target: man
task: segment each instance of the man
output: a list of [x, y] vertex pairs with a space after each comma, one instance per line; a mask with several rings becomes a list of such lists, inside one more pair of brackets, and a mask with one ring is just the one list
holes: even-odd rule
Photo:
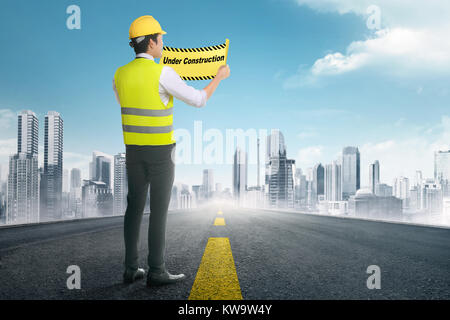
[[166, 33], [152, 16], [146, 15], [138, 18], [132, 23], [129, 30], [130, 46], [134, 48], [136, 59], [117, 69], [113, 82], [113, 87], [121, 107], [123, 134], [126, 147], [126, 164], [128, 183], [127, 207], [124, 220], [125, 260], [124, 282], [129, 283], [144, 277], [145, 271], [138, 266], [138, 243], [140, 226], [148, 191], [150, 185], [150, 217], [148, 233], [148, 263], [147, 286], [173, 283], [185, 279], [185, 274], [172, 275], [166, 268], [164, 259], [167, 212], [174, 178], [174, 163], [172, 157], [175, 150], [176, 142], [173, 137], [173, 96], [194, 107], [203, 107], [216, 89], [220, 81], [228, 77], [230, 72], [228, 65], [220, 67], [215, 78], [203, 89], [199, 90], [187, 85], [171, 67], [157, 64], [153, 59], [162, 57], [163, 43], [162, 35]]

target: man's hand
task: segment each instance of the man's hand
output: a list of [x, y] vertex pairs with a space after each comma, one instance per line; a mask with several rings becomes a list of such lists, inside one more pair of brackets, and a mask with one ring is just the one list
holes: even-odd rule
[[219, 67], [219, 68], [216, 75], [211, 81], [203, 90], [205, 90], [207, 94], [207, 99], [209, 99], [210, 98], [217, 87], [221, 80], [226, 79], [230, 74], [230, 69], [228, 65], [223, 65]]
[[217, 72], [217, 73], [216, 77], [220, 80], [226, 79], [230, 74], [230, 69], [228, 65], [224, 65], [220, 66]]

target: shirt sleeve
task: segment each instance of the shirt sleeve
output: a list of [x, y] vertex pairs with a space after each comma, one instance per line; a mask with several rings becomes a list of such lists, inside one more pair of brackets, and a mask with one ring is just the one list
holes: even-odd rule
[[160, 80], [160, 84], [165, 91], [176, 98], [184, 102], [189, 105], [199, 108], [206, 106], [207, 94], [205, 90], [198, 90], [193, 87], [186, 84], [176, 72], [173, 68], [168, 66], [164, 66], [161, 73]]
[[120, 105], [120, 100], [118, 96], [117, 90], [115, 85], [115, 81], [114, 77], [112, 81], [113, 83], [113, 88], [116, 98], [117, 101]]

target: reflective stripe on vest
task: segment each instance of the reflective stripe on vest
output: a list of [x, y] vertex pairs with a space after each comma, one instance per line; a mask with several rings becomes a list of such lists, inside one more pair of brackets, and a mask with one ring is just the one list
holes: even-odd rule
[[132, 145], [164, 145], [176, 143], [173, 137], [173, 98], [171, 95], [167, 105], [164, 105], [159, 95], [159, 80], [163, 65], [156, 64], [153, 60], [145, 59], [135, 59], [126, 65], [118, 68], [115, 74], [114, 79], [121, 106], [122, 124], [124, 143]]

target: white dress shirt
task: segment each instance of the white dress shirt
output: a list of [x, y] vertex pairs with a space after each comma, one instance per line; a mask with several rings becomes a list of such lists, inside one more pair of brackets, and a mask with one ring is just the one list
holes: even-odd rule
[[[205, 106], [207, 99], [207, 94], [205, 90], [198, 90], [193, 87], [186, 84], [171, 66], [163, 66], [159, 81], [159, 94], [164, 106], [168, 104], [171, 95], [189, 105], [199, 108]], [[153, 56], [146, 53], [138, 53], [135, 58], [141, 57], [152, 60], [154, 60]], [[115, 84], [114, 77], [113, 79], [113, 88], [118, 102], [120, 102]]]

